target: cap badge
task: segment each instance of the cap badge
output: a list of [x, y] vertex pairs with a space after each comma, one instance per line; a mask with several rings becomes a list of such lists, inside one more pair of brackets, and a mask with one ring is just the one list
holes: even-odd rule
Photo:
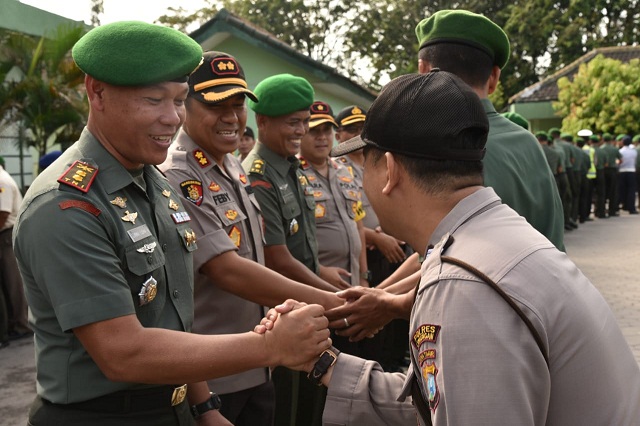
[[362, 114], [362, 110], [360, 108], [356, 107], [354, 107], [351, 111], [352, 114], [355, 115]]
[[117, 196], [114, 200], [110, 201], [111, 204], [117, 206], [121, 208], [125, 208], [127, 199], [126, 197], [121, 197]]
[[217, 75], [235, 75], [239, 74], [239, 67], [237, 63], [234, 59], [227, 57], [223, 57], [219, 58], [212, 59], [211, 65], [213, 73]]
[[152, 301], [156, 297], [157, 293], [157, 282], [151, 275], [143, 284], [141, 289], [139, 293], [139, 302], [140, 306], [146, 305]]
[[133, 224], [135, 224], [135, 220], [137, 219], [138, 214], [137, 212], [133, 212], [131, 213], [127, 210], [125, 210], [125, 214], [121, 219], [126, 222], [130, 222]]

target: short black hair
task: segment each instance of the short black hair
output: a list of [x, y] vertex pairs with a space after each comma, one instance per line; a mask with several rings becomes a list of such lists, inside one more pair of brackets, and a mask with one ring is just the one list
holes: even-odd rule
[[494, 66], [493, 59], [486, 53], [476, 48], [462, 44], [450, 43], [438, 43], [425, 46], [419, 50], [419, 59], [428, 62], [432, 68], [438, 68], [443, 71], [451, 72], [459, 77], [466, 83], [472, 87], [481, 87], [488, 81]]

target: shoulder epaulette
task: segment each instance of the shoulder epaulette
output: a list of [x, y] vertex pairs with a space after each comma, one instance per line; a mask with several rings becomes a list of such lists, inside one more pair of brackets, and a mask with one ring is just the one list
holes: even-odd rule
[[300, 167], [302, 170], [306, 170], [310, 168], [311, 166], [306, 159], [304, 159], [301, 155], [299, 158], [300, 163]]
[[249, 171], [249, 173], [254, 173], [262, 175], [264, 175], [265, 169], [265, 161], [261, 159], [255, 159], [253, 162]]
[[192, 153], [193, 156], [198, 165], [202, 168], [204, 168], [210, 165], [211, 163], [209, 159], [207, 157], [204, 151], [200, 149], [195, 149]]
[[84, 193], [88, 192], [92, 183], [96, 176], [98, 171], [98, 167], [83, 161], [77, 160], [58, 178], [58, 182], [75, 188]]
[[339, 157], [335, 157], [334, 160], [338, 161], [344, 164], [345, 164], [349, 161], [343, 156]]

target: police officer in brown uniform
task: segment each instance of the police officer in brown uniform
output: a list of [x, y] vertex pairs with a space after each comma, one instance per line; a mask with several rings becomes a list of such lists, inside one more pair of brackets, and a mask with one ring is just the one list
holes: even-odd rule
[[[194, 254], [195, 288], [195, 315], [193, 331], [202, 334], [229, 334], [249, 331], [261, 320], [263, 311], [262, 305], [273, 306], [289, 298], [331, 306], [340, 303], [337, 296], [290, 280], [264, 267], [262, 219], [259, 206], [245, 172], [238, 159], [231, 154], [237, 147], [246, 123], [247, 114], [245, 96], [257, 101], [257, 97], [248, 89], [242, 67], [233, 56], [223, 52], [205, 52], [203, 64], [189, 77], [189, 95], [186, 101], [187, 116], [183, 126], [171, 148], [167, 160], [159, 167], [164, 171], [173, 187], [180, 192], [194, 231], [201, 236], [198, 240], [199, 248]], [[267, 369], [257, 369], [207, 382], [210, 388], [218, 394], [222, 402], [221, 413], [236, 425], [268, 425], [272, 424], [274, 400], [273, 389]]]

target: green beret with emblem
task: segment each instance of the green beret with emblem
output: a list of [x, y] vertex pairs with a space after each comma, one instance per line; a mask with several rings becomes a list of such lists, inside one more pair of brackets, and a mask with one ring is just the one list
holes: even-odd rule
[[573, 141], [573, 136], [572, 134], [567, 132], [563, 132], [560, 136], [560, 138], [566, 141]]
[[560, 135], [561, 133], [560, 129], [556, 127], [553, 127], [548, 130], [549, 137], [555, 134]]
[[119, 86], [144, 86], [169, 81], [186, 82], [189, 75], [202, 61], [202, 48], [198, 43], [187, 35], [172, 28], [138, 21], [119, 21], [92, 29], [75, 44], [72, 50], [73, 59], [82, 71], [100, 81]]
[[309, 109], [314, 101], [314, 90], [310, 83], [304, 78], [288, 74], [278, 74], [267, 78], [261, 81], [255, 88], [253, 92], [259, 100], [259, 103], [249, 99], [248, 104], [251, 109], [255, 112], [262, 115], [275, 117], [290, 114], [294, 112]]
[[510, 44], [507, 36], [501, 28], [485, 16], [464, 10], [440, 10], [419, 23], [415, 30], [421, 49], [426, 46], [441, 43], [453, 43], [467, 45], [483, 51], [493, 59], [494, 64], [503, 69], [507, 63], [510, 55]]

